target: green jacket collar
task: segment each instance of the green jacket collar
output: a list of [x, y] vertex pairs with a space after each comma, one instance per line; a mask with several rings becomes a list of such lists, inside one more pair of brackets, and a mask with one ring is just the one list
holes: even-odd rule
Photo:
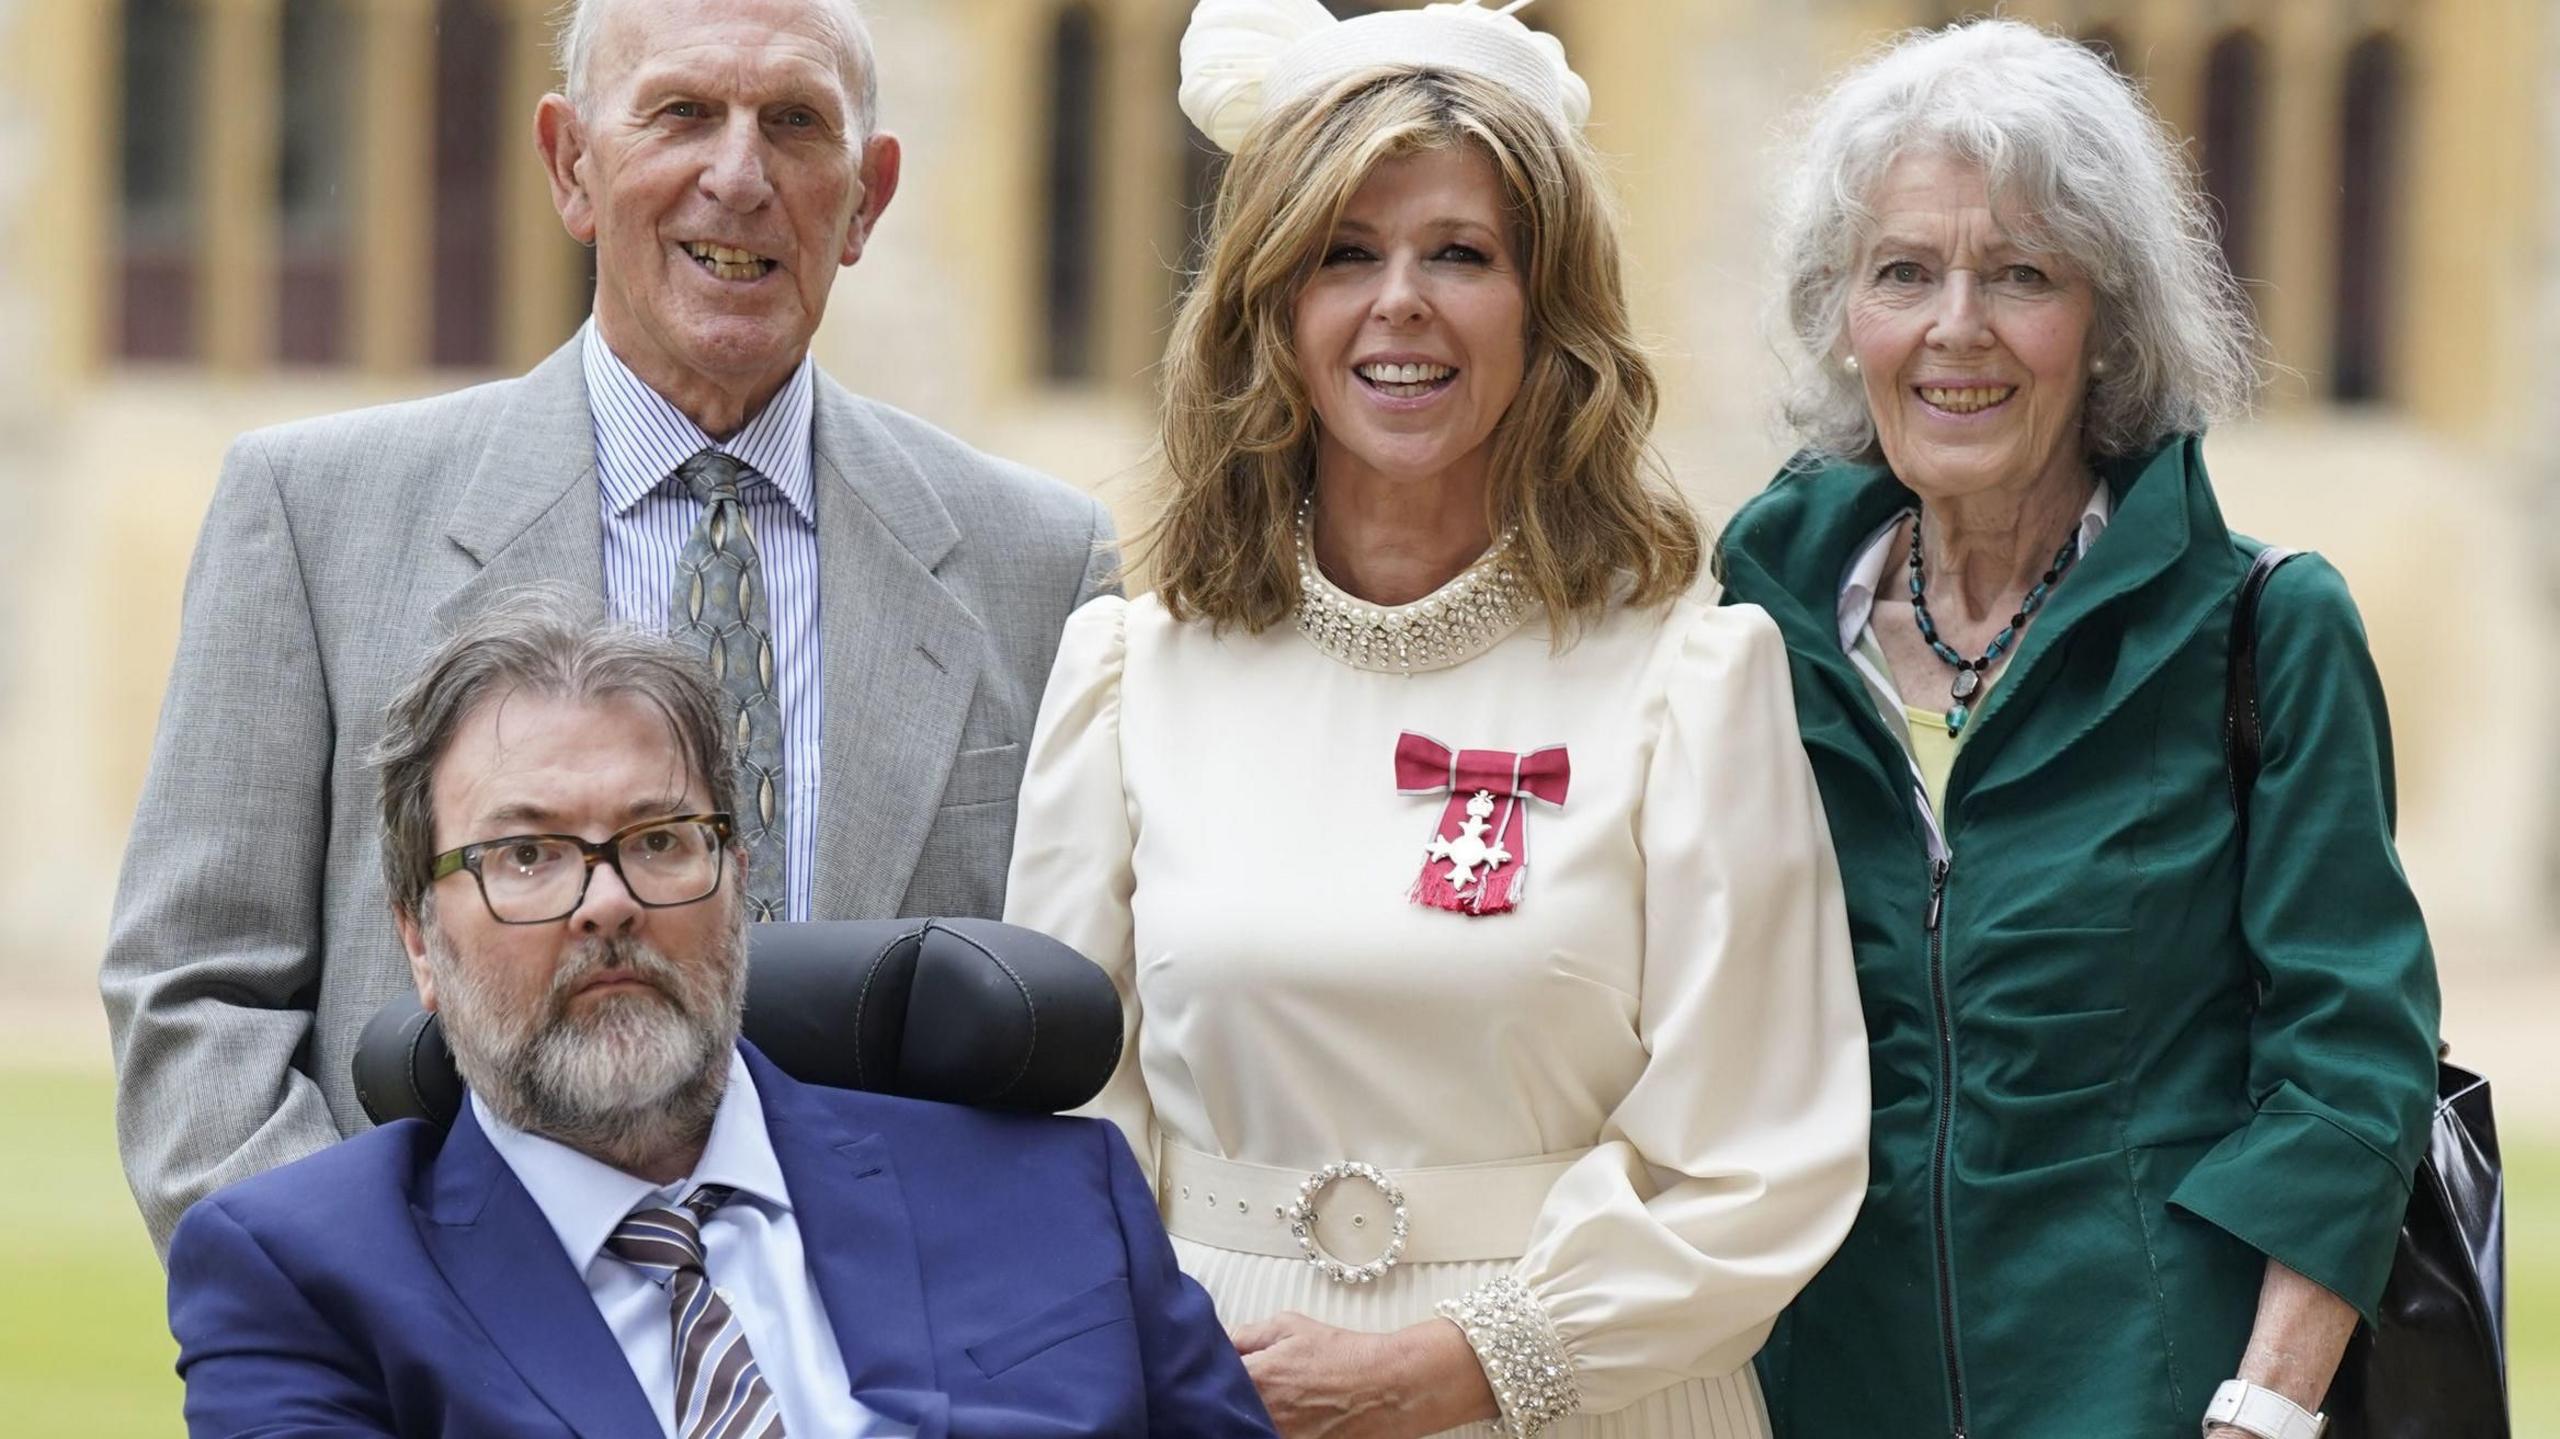
[[1884, 781], [1901, 784], [1909, 764], [1898, 741], [1884, 729], [1862, 679], [1838, 644], [1835, 619], [1838, 591], [1859, 542], [1913, 502], [1912, 494], [1881, 467], [1840, 464], [1815, 467], [1799, 455], [1734, 516], [1721, 536], [1715, 563], [1727, 600], [1756, 604], [1772, 615], [1796, 663], [1800, 730], [1808, 748], [1833, 750]]
[[[1978, 783], [2008, 783], [2030, 774], [2112, 713], [2219, 613], [2245, 568], [2211, 492], [2196, 436], [2177, 436], [2148, 454], [2101, 461], [2098, 473], [2115, 498], [2111, 523], [2030, 626], [1972, 731], [1949, 782], [1949, 809]], [[1736, 515], [1724, 534], [1719, 566], [1731, 598], [1762, 605], [1844, 714], [1806, 715], [1806, 742], [1845, 751], [1898, 784], [1906, 768], [1899, 744], [1885, 731], [1862, 680], [1839, 649], [1835, 618], [1839, 586], [1858, 544], [1917, 498], [1882, 466], [1838, 463], [1810, 468], [1796, 461]], [[2037, 702], [2064, 668], [2063, 658], [2078, 633], [2103, 625], [2119, 635], [2111, 654], [2082, 667], [2074, 682], [2094, 688], [2049, 716]]]

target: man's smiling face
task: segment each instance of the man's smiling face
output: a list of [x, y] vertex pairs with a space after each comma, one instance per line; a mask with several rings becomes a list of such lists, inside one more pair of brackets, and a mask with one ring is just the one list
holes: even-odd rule
[[616, 354], [646, 381], [716, 433], [770, 396], [805, 354], [839, 267], [853, 264], [896, 184], [896, 141], [863, 134], [836, 14], [815, 0], [615, 0], [601, 21], [581, 102], [546, 100], [541, 133], [563, 219], [573, 235], [597, 248], [596, 320]]

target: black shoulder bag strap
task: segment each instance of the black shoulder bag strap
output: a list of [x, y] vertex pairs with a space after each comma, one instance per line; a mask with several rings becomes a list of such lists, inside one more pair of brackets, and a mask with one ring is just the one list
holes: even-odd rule
[[[2487, 1081], [2444, 1060], [2440, 1046], [2437, 1103], [2380, 1308], [2382, 1327], [2358, 1326], [2326, 1397], [2330, 1439], [2508, 1439], [2511, 1429], [2505, 1387], [2502, 1169]], [[2261, 767], [2263, 738], [2257, 679], [2257, 615], [2268, 580], [2298, 552], [2271, 545], [2257, 554], [2238, 592], [2231, 625], [2225, 717], [2225, 757], [2237, 822], [2245, 845], [2252, 789]]]
[[2262, 731], [2256, 674], [2257, 614], [2265, 588], [2276, 570], [2301, 552], [2270, 545], [2258, 552], [2238, 591], [2230, 629], [2224, 730], [2226, 768], [2233, 804], [2243, 836], [2247, 829], [2250, 793], [2261, 767]]

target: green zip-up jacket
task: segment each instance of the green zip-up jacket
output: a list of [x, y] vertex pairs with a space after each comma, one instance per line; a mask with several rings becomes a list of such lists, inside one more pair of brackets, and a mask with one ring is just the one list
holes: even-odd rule
[[2226, 530], [2192, 436], [2099, 469], [2116, 502], [2110, 524], [2049, 599], [1972, 725], [1948, 781], [1937, 862], [1904, 750], [1837, 640], [1836, 595], [1857, 547], [1915, 498], [1881, 467], [1845, 465], [1782, 475], [1735, 517], [1722, 538], [1725, 602], [1763, 605], [1787, 637], [1800, 720], [1843, 872], [1872, 1059], [1871, 1185], [1851, 1236], [1780, 1322], [1758, 1363], [1780, 1439], [1956, 1434], [1988, 1439], [2192, 1435], [2217, 1384], [2237, 1374], [2270, 1255], [2373, 1315], [2388, 1271], [2433, 1098], [2438, 991], [2426, 930], [2394, 850], [2392, 761], [2384, 702], [2356, 610], [2337, 571], [2309, 555], [2276, 572], [2258, 614], [2265, 755], [2244, 840], [2229, 793], [2222, 734], [2228, 637], [2237, 589], [2258, 546]]

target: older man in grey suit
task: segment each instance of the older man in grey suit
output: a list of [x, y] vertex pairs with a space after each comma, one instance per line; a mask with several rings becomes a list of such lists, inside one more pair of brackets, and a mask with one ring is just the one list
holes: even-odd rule
[[795, 918], [998, 913], [1025, 743], [1065, 615], [1109, 583], [1107, 515], [1066, 486], [981, 455], [918, 420], [847, 393], [816, 371], [807, 351], [837, 269], [855, 263], [898, 184], [900, 147], [875, 127], [871, 45], [852, 0], [580, 0], [563, 33], [564, 93], [541, 101], [535, 134], [564, 224], [599, 260], [594, 319], [525, 378], [246, 436], [230, 452], [188, 579], [180, 648], [125, 865], [102, 980], [120, 1070], [119, 1132], [127, 1173], [157, 1244], [198, 1196], [320, 1148], [363, 1124], [347, 1063], [361, 1021], [410, 982], [378, 874], [369, 751], [396, 679], [441, 628], [528, 581], [566, 587], [596, 613], [672, 627], [708, 652], [735, 707], [752, 770], [731, 804], [749, 832], [747, 886], [761, 913]]

